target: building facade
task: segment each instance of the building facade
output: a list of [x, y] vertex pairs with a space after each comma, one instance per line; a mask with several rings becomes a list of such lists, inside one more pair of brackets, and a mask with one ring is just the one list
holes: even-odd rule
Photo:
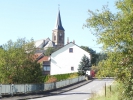
[[71, 73], [78, 72], [78, 68], [80, 63], [83, 56], [86, 55], [91, 61], [91, 57], [90, 53], [87, 52], [75, 44], [71, 42], [71, 43], [68, 44], [58, 50], [51, 54], [50, 61], [50, 75], [63, 74], [67, 73]]

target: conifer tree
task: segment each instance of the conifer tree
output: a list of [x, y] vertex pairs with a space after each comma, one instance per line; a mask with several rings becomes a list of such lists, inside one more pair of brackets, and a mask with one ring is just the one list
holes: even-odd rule
[[85, 55], [84, 55], [81, 60], [80, 64], [79, 65], [79, 69], [78, 67], [79, 73], [80, 75], [84, 75], [86, 70], [89, 70], [90, 68], [90, 62], [89, 58]]

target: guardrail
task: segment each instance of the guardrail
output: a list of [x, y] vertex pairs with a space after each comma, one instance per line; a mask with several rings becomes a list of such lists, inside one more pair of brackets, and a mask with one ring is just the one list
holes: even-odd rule
[[12, 96], [16, 94], [26, 94], [30, 93], [41, 92], [51, 90], [57, 89], [62, 87], [67, 86], [72, 84], [77, 83], [86, 79], [85, 78], [84, 76], [80, 76], [80, 77], [75, 78], [61, 81], [52, 83], [37, 84], [0, 84], [0, 97], [4, 96], [5, 95], [10, 95]]

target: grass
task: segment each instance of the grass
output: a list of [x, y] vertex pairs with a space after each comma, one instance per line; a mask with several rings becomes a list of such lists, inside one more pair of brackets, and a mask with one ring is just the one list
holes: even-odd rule
[[119, 84], [115, 82], [111, 85], [111, 89], [110, 91], [110, 87], [109, 85], [106, 89], [106, 98], [105, 95], [105, 88], [103, 88], [103, 90], [98, 93], [93, 93], [91, 98], [88, 100], [118, 100], [119, 93], [118, 92], [119, 88], [118, 90], [119, 86]]

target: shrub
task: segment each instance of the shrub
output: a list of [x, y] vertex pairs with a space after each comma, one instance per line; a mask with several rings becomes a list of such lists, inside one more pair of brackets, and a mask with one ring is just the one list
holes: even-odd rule
[[48, 83], [52, 83], [57, 81], [57, 78], [53, 76], [49, 76], [47, 81], [45, 82]]
[[47, 75], [43, 77], [44, 82], [48, 83], [49, 82], [54, 82], [68, 79], [77, 77], [78, 75], [78, 73], [66, 73], [68, 74], [63, 74], [53, 75], [49, 76], [51, 75]]

